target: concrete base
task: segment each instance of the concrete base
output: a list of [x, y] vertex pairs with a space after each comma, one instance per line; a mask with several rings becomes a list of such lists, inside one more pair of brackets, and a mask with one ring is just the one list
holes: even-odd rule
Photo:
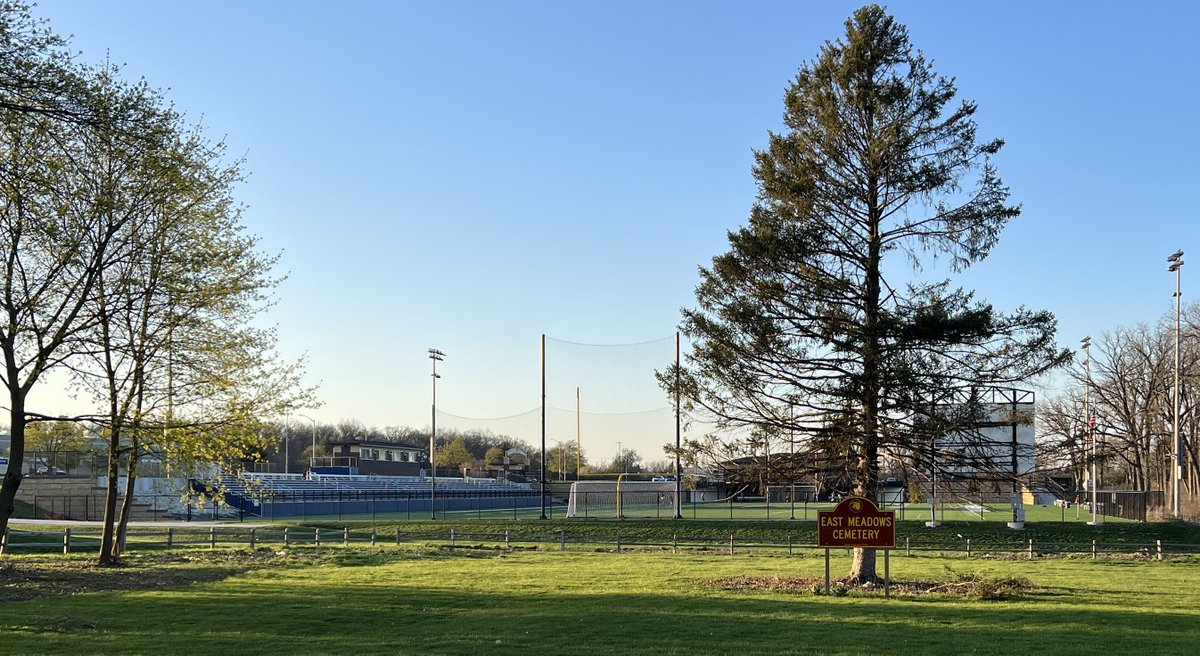
[[1092, 526], [1098, 526], [1103, 524], [1103, 522], [1099, 520], [1095, 521], [1091, 521], [1087, 522], [1087, 525]]
[[942, 522], [938, 521], [926, 521], [924, 526], [931, 528], [936, 528], [940, 526]]
[[1020, 530], [1024, 529], [1025, 523], [1026, 522], [1020, 521], [1016, 522], [1008, 522], [1007, 524], [1008, 528], [1016, 530]]

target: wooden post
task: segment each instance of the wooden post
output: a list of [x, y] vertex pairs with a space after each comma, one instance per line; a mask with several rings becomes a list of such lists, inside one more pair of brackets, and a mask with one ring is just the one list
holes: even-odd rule
[[789, 533], [787, 536], [787, 542], [789, 556], [793, 554], [793, 544], [792, 537]]
[[885, 598], [890, 598], [890, 553], [891, 549], [884, 549], [884, 578]]
[[735, 548], [734, 535], [730, 533], [730, 554], [731, 556], [735, 554]]
[[827, 596], [830, 592], [830, 548], [825, 548], [825, 592]]
[[376, 547], [376, 541], [377, 537], [376, 530], [373, 526], [372, 528], [370, 538], [370, 543], [372, 547]]
[[252, 527], [250, 530], [249, 544], [251, 550], [255, 549], [256, 545], [256, 529]]
[[505, 549], [509, 551], [511, 547], [510, 542], [510, 532], [507, 528], [504, 533], [505, 543]]
[[1096, 559], [1097, 557], [1097, 540], [1093, 538], [1092, 543], [1092, 559]]
[[678, 538], [677, 534], [673, 534], [672, 539], [672, 544], [673, 554], [678, 554]]
[[1156, 542], [1157, 560], [1162, 561], [1163, 559], [1163, 547], [1161, 539], [1157, 539]]
[[619, 553], [621, 552], [621, 542], [620, 535], [619, 532], [616, 536], [616, 552]]
[[173, 548], [173, 528], [169, 527], [167, 528], [166, 547], [169, 550]]
[[316, 528], [314, 531], [314, 544], [318, 552], [321, 544], [320, 535], [320, 528]]
[[343, 546], [348, 548], [349, 544], [349, 528], [344, 526], [343, 533]]
[[560, 531], [560, 551], [565, 551], [565, 546], [566, 542], [565, 531]]
[[971, 556], [971, 539], [967, 537], [966, 542], [966, 554], [968, 558]]
[[906, 555], [911, 556], [910, 538], [906, 537], [905, 540]]
[[1034, 558], [1034, 541], [1031, 537], [1028, 541], [1028, 559], [1031, 560]]
[[400, 528], [396, 528], [395, 542], [397, 546], [399, 546], [401, 541], [401, 533]]
[[452, 527], [452, 529], [450, 529], [450, 544], [452, 547], [456, 546], [456, 538], [455, 531]]
[[290, 545], [290, 539], [289, 528], [284, 527], [283, 532], [283, 545], [286, 550]]
[[210, 549], [215, 549], [216, 545], [216, 527], [210, 527]]
[[70, 544], [71, 534], [70, 527], [64, 528], [63, 547], [63, 554], [65, 555], [70, 553]]

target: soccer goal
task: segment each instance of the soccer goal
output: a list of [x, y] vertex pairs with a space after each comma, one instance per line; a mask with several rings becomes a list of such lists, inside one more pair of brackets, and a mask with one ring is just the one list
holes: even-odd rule
[[597, 518], [601, 517], [632, 518], [671, 517], [675, 509], [675, 481], [589, 480], [572, 482], [569, 495], [567, 516], [571, 518]]

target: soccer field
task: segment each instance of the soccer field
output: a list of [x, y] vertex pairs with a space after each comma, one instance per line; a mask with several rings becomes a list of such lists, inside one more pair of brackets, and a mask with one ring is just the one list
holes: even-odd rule
[[[684, 519], [741, 520], [816, 520], [818, 511], [833, 509], [834, 503], [731, 503], [709, 502], [683, 504], [682, 513]], [[1012, 519], [1010, 506], [1002, 504], [961, 504], [945, 505], [938, 513], [939, 521], [984, 521], [1007, 522]], [[540, 506], [524, 507], [455, 510], [447, 512], [439, 511], [438, 516], [447, 519], [506, 519], [523, 520], [538, 519], [541, 514]], [[1076, 506], [1069, 509], [1052, 506], [1024, 506], [1026, 522], [1088, 523], [1092, 518], [1085, 506]], [[304, 519], [311, 521], [349, 520], [403, 521], [428, 519], [429, 510], [416, 513], [392, 513], [325, 515], [309, 515]], [[653, 504], [624, 504], [621, 510], [624, 519], [671, 519], [675, 508], [669, 503]], [[931, 514], [928, 504], [886, 505], [883, 510], [895, 511], [897, 520], [928, 521]], [[618, 516], [615, 503], [581, 505], [575, 519], [614, 519]], [[567, 519], [566, 504], [547, 502], [546, 513], [549, 519]], [[1118, 517], [1100, 515], [1099, 521], [1119, 523], [1129, 521]]]
[[[892, 576], [899, 582], [918, 580], [954, 581], [966, 577], [1026, 577], [1034, 588], [1016, 598], [994, 601], [938, 595], [815, 595], [807, 588], [748, 589], [729, 577], [819, 579], [824, 559], [808, 555], [624, 553], [542, 550], [456, 549], [413, 544], [405, 548], [329, 550], [318, 559], [310, 553], [279, 557], [269, 550], [230, 556], [218, 553], [158, 561], [143, 570], [136, 559], [115, 579], [130, 589], [0, 602], [0, 633], [4, 653], [135, 654], [658, 654], [1096, 654], [1193, 654], [1200, 641], [1200, 559], [1183, 557], [1161, 562], [1131, 558], [1095, 561], [1075, 558], [970, 560], [922, 555], [892, 557]], [[261, 561], [230, 577], [182, 586], [164, 574], [227, 566], [238, 558]], [[132, 589], [140, 576], [164, 577], [170, 588]], [[5, 560], [10, 578], [37, 561], [33, 556]], [[850, 562], [842, 552], [834, 554], [834, 576], [845, 572]], [[78, 571], [80, 560], [64, 576], [99, 576], [95, 571]]]

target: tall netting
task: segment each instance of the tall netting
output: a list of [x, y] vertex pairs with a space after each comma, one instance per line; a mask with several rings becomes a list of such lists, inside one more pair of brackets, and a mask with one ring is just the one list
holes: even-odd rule
[[[523, 444], [530, 448], [537, 447], [540, 442], [541, 422], [539, 408], [533, 408], [511, 415], [492, 418], [479, 418], [463, 416], [438, 410], [436, 417], [440, 444], [461, 435], [475, 435], [493, 437], [498, 441], [508, 442], [515, 441]], [[538, 454], [530, 453], [530, 457]]]
[[656, 370], [664, 370], [676, 360], [676, 336], [670, 335], [662, 338], [638, 343], [613, 345], [586, 344], [545, 337], [546, 434], [549, 448], [555, 442], [578, 441], [585, 458], [596, 469], [598, 465], [611, 464], [617, 457], [619, 449], [636, 452], [644, 466], [669, 459], [662, 446], [675, 443], [675, 411], [673, 399], [659, 385], [655, 377]]

